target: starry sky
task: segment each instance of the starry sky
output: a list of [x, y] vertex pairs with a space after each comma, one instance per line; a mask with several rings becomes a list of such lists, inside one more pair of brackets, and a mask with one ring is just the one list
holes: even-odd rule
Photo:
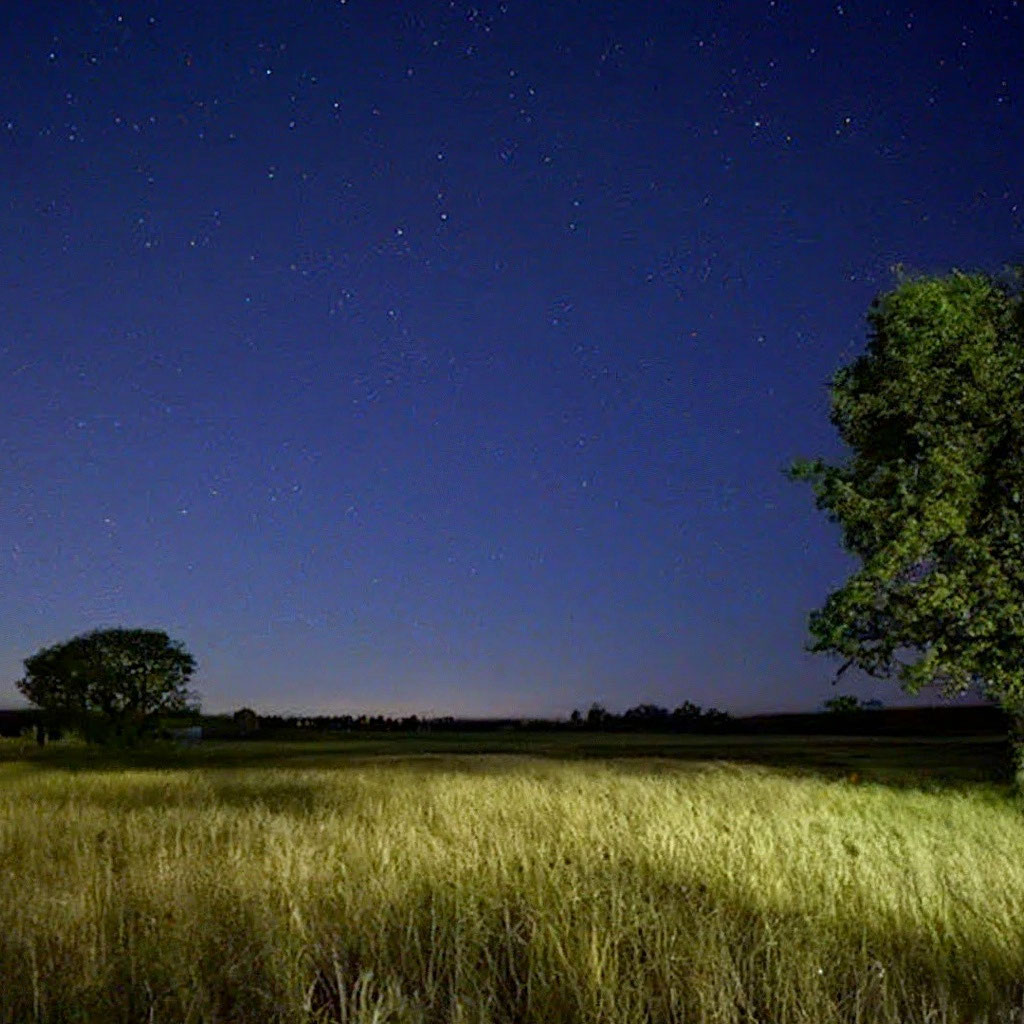
[[[1024, 254], [1024, 6], [1018, 3], [748, 2], [402, 2], [351, 0], [192, 4], [43, 1], [4, 7], [0, 57], [0, 704], [14, 705], [24, 657], [85, 630], [117, 625], [166, 629], [198, 658], [197, 686], [208, 710], [566, 716], [574, 706], [695, 702], [735, 712], [812, 709], [829, 696], [838, 661], [805, 653], [807, 615], [856, 567], [805, 486], [787, 481], [781, 470], [794, 456], [844, 456], [828, 418], [828, 378], [865, 347], [867, 307], [900, 263], [912, 271], [997, 270]], [[846, 674], [842, 690], [909, 704], [896, 687]]]

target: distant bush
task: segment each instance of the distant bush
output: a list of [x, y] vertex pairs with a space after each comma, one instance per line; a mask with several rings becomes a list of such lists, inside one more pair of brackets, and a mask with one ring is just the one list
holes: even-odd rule
[[883, 706], [881, 702], [877, 700], [862, 701], [854, 695], [840, 695], [823, 702], [823, 707], [827, 712], [842, 714], [863, 711], [882, 710]]

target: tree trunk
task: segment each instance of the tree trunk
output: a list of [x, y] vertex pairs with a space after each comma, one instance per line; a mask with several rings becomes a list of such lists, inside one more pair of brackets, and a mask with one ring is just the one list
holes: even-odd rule
[[1024, 794], [1024, 707], [1017, 706], [1006, 708], [1010, 723], [1008, 738], [1009, 742], [1010, 776], [1015, 791]]

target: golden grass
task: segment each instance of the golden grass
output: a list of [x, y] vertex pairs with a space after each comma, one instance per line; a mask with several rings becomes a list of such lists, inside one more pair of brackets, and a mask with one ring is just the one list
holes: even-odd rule
[[0, 765], [0, 1021], [434, 1022], [608, 1022], [871, 1022], [1020, 1021], [1024, 979], [1024, 816], [1000, 789], [987, 786], [928, 792], [783, 775], [765, 767], [638, 760], [568, 762], [535, 758], [448, 755], [307, 767], [197, 768], [74, 772], [29, 762]]

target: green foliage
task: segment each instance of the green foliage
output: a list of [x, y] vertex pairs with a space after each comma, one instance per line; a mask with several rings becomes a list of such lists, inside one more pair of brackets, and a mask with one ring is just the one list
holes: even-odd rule
[[[947, 697], [976, 688], [1017, 715], [1024, 707], [1024, 311], [1018, 271], [1016, 284], [979, 273], [909, 279], [876, 300], [869, 312], [870, 338], [866, 353], [836, 373], [831, 383], [831, 421], [853, 454], [845, 463], [830, 466], [823, 459], [797, 460], [786, 471], [790, 478], [812, 482], [817, 506], [841, 527], [844, 547], [861, 560], [863, 566], [810, 617], [811, 651], [835, 653], [847, 659], [838, 674], [854, 664], [876, 678], [896, 676], [909, 693], [935, 683]], [[918, 656], [914, 661], [896, 657], [906, 650]]]
[[869, 700], [863, 701], [853, 695], [844, 694], [824, 701], [822, 706], [826, 711], [836, 713], [848, 713], [881, 710], [883, 706], [879, 700]]
[[855, 712], [861, 709], [861, 705], [859, 700], [856, 696], [848, 695], [840, 695], [824, 702], [824, 707], [827, 711], [838, 714]]
[[178, 641], [171, 641], [164, 631], [118, 628], [84, 634], [40, 651], [25, 660], [25, 676], [16, 684], [24, 696], [54, 719], [77, 724], [91, 740], [112, 737], [125, 742], [153, 730], [160, 715], [198, 710], [197, 697], [186, 688], [197, 664]]

